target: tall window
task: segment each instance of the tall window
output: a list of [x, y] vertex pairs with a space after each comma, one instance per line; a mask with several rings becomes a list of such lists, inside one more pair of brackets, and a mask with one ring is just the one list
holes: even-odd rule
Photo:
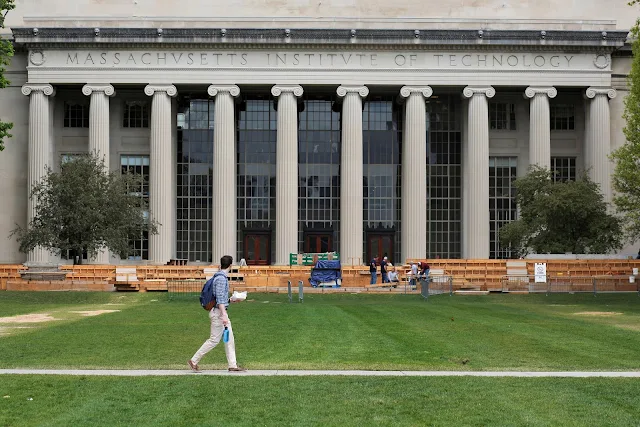
[[[277, 115], [271, 97], [264, 97], [254, 96], [246, 100], [244, 106], [238, 114], [237, 165], [237, 230], [238, 258], [246, 257], [244, 245], [244, 235], [249, 232], [262, 231], [273, 231], [275, 227], [275, 187]], [[270, 245], [271, 249], [275, 250], [275, 245]]]
[[462, 189], [461, 166], [461, 144], [462, 138], [460, 108], [461, 102], [457, 97], [449, 95], [442, 95], [427, 102], [427, 156], [426, 163], [427, 185], [426, 193], [427, 203], [427, 257], [432, 258], [461, 258], [461, 205]]
[[[121, 170], [122, 174], [130, 174], [142, 176], [142, 181], [139, 188], [131, 188], [130, 191], [145, 200], [145, 202], [148, 206], [149, 192], [149, 156], [122, 155], [121, 158]], [[130, 236], [129, 243], [131, 251], [129, 258], [131, 260], [145, 260], [149, 259], [149, 238], [147, 230], [141, 230], [137, 235]], [[148, 218], [148, 211], [146, 211], [144, 216]]]
[[333, 110], [333, 100], [329, 98], [305, 97], [305, 108], [299, 115], [299, 144], [298, 148], [299, 164], [299, 182], [298, 243], [299, 251], [315, 252], [319, 248], [330, 251], [337, 250], [339, 243], [338, 235], [339, 229], [340, 156], [341, 146], [340, 113]]
[[551, 170], [553, 174], [553, 180], [556, 182], [576, 181], [576, 157], [551, 157]]
[[516, 130], [516, 119], [515, 104], [511, 103], [490, 102], [489, 107], [490, 129], [495, 130]]
[[401, 218], [400, 205], [401, 186], [401, 170], [400, 159], [401, 153], [402, 107], [394, 103], [395, 98], [390, 96], [380, 97], [372, 96], [365, 104], [363, 114], [363, 123], [364, 189], [363, 215], [365, 235], [365, 252], [367, 259], [376, 255], [381, 256], [385, 253], [368, 253], [373, 250], [368, 237], [389, 233], [392, 237], [393, 247], [385, 250], [392, 250], [387, 255], [392, 263], [404, 262], [400, 259]]
[[514, 182], [517, 177], [517, 157], [489, 157], [489, 193], [490, 215], [490, 258], [495, 259], [505, 259], [511, 257], [511, 252], [505, 249], [501, 248], [499, 240], [499, 229], [504, 225], [516, 219], [517, 211]]
[[126, 101], [124, 106], [123, 127], [126, 128], [149, 128], [149, 103], [146, 101]]
[[89, 105], [85, 103], [81, 103], [69, 102], [65, 101], [64, 106], [64, 115], [63, 126], [66, 128], [89, 128]]
[[179, 107], [178, 119], [177, 188], [177, 258], [198, 262], [212, 262], [212, 198], [214, 101], [209, 99], [192, 99], [182, 101]]
[[568, 104], [550, 104], [550, 122], [551, 130], [575, 130], [575, 109], [574, 105]]

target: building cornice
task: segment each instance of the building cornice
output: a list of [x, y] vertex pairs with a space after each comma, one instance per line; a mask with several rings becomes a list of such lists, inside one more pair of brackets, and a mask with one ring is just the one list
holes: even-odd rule
[[20, 27], [12, 29], [16, 45], [29, 47], [69, 47], [91, 46], [116, 47], [184, 45], [216, 46], [222, 48], [241, 45], [268, 48], [294, 48], [331, 45], [339, 48], [387, 47], [414, 47], [420, 49], [429, 49], [437, 46], [473, 48], [488, 48], [521, 46], [530, 49], [547, 49], [557, 47], [581, 49], [588, 48], [612, 51], [625, 45], [628, 31], [486, 30], [439, 30], [419, 29], [413, 30], [373, 29], [314, 29], [196, 28], [44, 28]]

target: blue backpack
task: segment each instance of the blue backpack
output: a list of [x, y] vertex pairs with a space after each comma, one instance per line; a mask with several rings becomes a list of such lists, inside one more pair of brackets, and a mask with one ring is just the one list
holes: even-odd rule
[[202, 289], [200, 297], [200, 303], [204, 310], [211, 311], [216, 305], [216, 299], [214, 293], [214, 279], [220, 275], [224, 276], [224, 273], [218, 272], [214, 274], [214, 276], [205, 282]]

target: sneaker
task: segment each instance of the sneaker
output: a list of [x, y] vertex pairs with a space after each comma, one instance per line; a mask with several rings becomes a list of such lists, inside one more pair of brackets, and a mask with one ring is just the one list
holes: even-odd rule
[[197, 373], [201, 372], [199, 367], [198, 365], [193, 363], [191, 359], [189, 361], [188, 359], [188, 364], [192, 371]]
[[233, 368], [228, 368], [228, 371], [231, 372], [244, 372], [248, 371], [244, 368], [240, 367], [237, 367]]

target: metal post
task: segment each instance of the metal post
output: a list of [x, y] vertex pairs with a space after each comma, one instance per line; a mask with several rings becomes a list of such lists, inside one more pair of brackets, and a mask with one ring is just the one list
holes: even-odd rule
[[302, 303], [303, 301], [303, 286], [304, 284], [302, 280], [300, 280], [299, 283], [299, 302]]
[[547, 277], [547, 280], [546, 285], [547, 283], [546, 292], [546, 296], [548, 296], [550, 292], [551, 280], [551, 278], [549, 277]]
[[292, 289], [291, 282], [292, 281], [288, 280], [288, 295], [289, 303], [292, 303]]
[[449, 276], [449, 280], [448, 278], [449, 284], [449, 295], [452, 296], [453, 294], [453, 277]]
[[423, 299], [428, 300], [429, 295], [428, 282], [424, 277], [421, 277], [419, 280], [421, 288], [421, 294], [423, 298]]
[[594, 297], [595, 297], [597, 293], [597, 289], [596, 278], [594, 278], [596, 277], [592, 278], [593, 285], [593, 289]]

